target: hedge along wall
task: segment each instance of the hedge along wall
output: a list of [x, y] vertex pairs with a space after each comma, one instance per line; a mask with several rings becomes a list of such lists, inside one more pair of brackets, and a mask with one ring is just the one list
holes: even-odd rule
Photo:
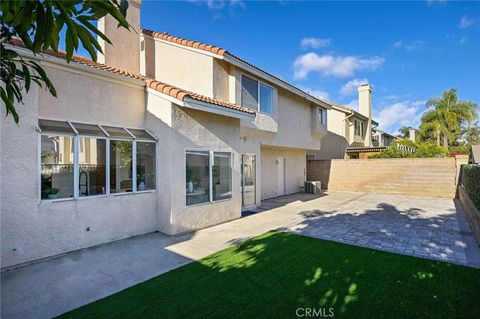
[[478, 209], [480, 210], [480, 165], [465, 165], [463, 168], [463, 185], [467, 194]]
[[459, 197], [465, 212], [465, 214], [478, 244], [480, 245], [480, 172], [480, 165], [464, 165], [462, 168], [462, 186], [459, 187], [458, 192]]
[[459, 156], [444, 158], [408, 158], [343, 160], [339, 159], [329, 160], [317, 160], [307, 161], [307, 181], [321, 181], [322, 188], [331, 190], [410, 195], [450, 198], [454, 198], [461, 165], [468, 162], [468, 156]]

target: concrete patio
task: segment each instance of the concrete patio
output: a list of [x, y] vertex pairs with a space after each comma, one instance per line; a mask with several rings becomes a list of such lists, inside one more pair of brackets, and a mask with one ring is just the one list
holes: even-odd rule
[[240, 219], [182, 236], [172, 237], [157, 233], [148, 234], [53, 258], [15, 269], [1, 272], [1, 318], [49, 318], [91, 302], [215, 252], [235, 243], [274, 229], [279, 229], [313, 237], [331, 240], [426, 258], [443, 260], [474, 267], [480, 267], [480, 248], [476, 245], [464, 216], [463, 209], [453, 200], [418, 197], [340, 192], [327, 192], [320, 196], [297, 194], [265, 201], [257, 213]]

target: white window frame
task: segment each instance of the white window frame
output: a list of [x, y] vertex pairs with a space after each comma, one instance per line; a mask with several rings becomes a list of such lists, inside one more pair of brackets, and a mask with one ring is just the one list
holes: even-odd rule
[[[82, 123], [80, 124], [97, 125], [106, 136], [98, 136], [79, 133], [70, 121], [65, 121], [72, 129], [72, 133], [49, 131], [43, 131], [37, 127], [38, 135], [37, 143], [38, 151], [38, 164], [37, 168], [38, 172], [38, 204], [42, 203], [57, 202], [75, 200], [84, 200], [98, 198], [144, 193], [156, 192], [157, 188], [157, 175], [155, 181], [155, 189], [141, 191], [137, 191], [136, 160], [136, 142], [154, 143], [155, 147], [155, 175], [157, 168], [157, 153], [158, 141], [148, 130], [141, 128], [137, 130], [144, 130], [148, 135], [152, 137], [152, 140], [142, 139], [137, 139], [127, 128], [121, 127], [117, 127], [124, 129], [133, 139], [116, 137], [112, 137], [100, 124]], [[41, 199], [41, 176], [42, 172], [41, 155], [41, 139], [43, 135], [71, 137], [74, 144], [73, 161], [74, 168], [73, 171], [73, 197], [54, 199]], [[93, 195], [87, 196], [79, 196], [79, 144], [80, 138], [85, 138], [106, 139], [106, 172], [105, 177], [106, 194]], [[132, 143], [132, 192], [110, 193], [110, 140], [119, 141], [128, 141]]]
[[[257, 81], [257, 107], [256, 112], [262, 114], [269, 115], [267, 116], [272, 116], [275, 114], [276, 110], [276, 92], [274, 87], [262, 81], [255, 78], [244, 73], [241, 73], [240, 85], [240, 89], [242, 92], [243, 86], [243, 80], [242, 82], [243, 77], [246, 77], [252, 80]], [[262, 112], [260, 109], [260, 86], [261, 84], [268, 87], [273, 90], [272, 91], [272, 113]], [[243, 107], [243, 104], [242, 95], [240, 94], [241, 103], [240, 103]], [[244, 106], [247, 107], [248, 109], [248, 106]]]
[[[234, 154], [232, 150], [228, 150], [216, 149], [214, 150], [202, 148], [185, 148], [184, 153], [184, 167], [186, 171], [186, 164], [187, 164], [186, 160], [188, 152], [208, 152], [209, 158], [209, 201], [201, 203], [196, 204], [188, 205], [187, 204], [186, 188], [184, 186], [184, 203], [186, 208], [192, 207], [220, 202], [232, 200], [234, 196], [233, 197], [233, 172]], [[213, 175], [214, 153], [218, 152], [229, 153], [230, 155], [230, 170], [231, 174], [230, 187], [232, 194], [232, 196], [229, 198], [217, 200], [213, 200]], [[184, 179], [186, 181], [186, 175]]]

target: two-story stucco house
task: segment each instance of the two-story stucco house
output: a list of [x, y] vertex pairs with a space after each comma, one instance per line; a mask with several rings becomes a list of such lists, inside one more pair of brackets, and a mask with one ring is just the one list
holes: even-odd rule
[[[115, 45], [103, 44], [105, 54], [99, 64], [78, 56], [68, 65], [62, 53], [46, 52], [42, 55], [33, 56], [19, 45], [13, 46], [23, 57], [37, 60], [45, 68], [57, 90], [58, 99], [36, 86], [25, 97], [25, 105], [17, 105], [21, 120], [17, 127], [11, 118], [2, 119], [0, 134], [1, 268], [8, 267], [128, 237], [156, 231], [171, 234], [185, 233], [241, 217], [241, 210], [259, 205], [262, 199], [298, 192], [305, 180], [306, 152], [320, 148], [322, 137], [326, 135], [326, 113], [330, 105], [218, 47], [146, 30], [135, 32], [118, 29], [113, 20], [108, 18], [99, 22], [99, 26]], [[127, 17], [131, 24], [140, 28], [140, 1], [132, 1]]]
[[370, 85], [366, 84], [358, 87], [359, 97], [359, 110], [358, 112], [348, 107], [332, 102], [326, 102], [332, 107], [327, 112], [327, 124], [328, 130], [327, 134], [322, 140], [321, 149], [308, 152], [308, 159], [320, 159], [324, 160], [329, 159], [359, 158], [359, 153], [369, 153], [376, 150], [374, 143], [372, 137], [373, 130], [379, 124], [372, 119], [372, 89]]
[[373, 127], [372, 132], [372, 138], [373, 146], [378, 147], [376, 146], [382, 147], [386, 147], [396, 140], [398, 140], [399, 139], [395, 136], [383, 131]]

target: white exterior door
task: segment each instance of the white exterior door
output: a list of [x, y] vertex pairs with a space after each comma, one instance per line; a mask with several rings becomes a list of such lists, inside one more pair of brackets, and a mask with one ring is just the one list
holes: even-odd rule
[[285, 195], [285, 164], [286, 158], [282, 157], [278, 157], [280, 158], [277, 158], [277, 196], [281, 196]]

